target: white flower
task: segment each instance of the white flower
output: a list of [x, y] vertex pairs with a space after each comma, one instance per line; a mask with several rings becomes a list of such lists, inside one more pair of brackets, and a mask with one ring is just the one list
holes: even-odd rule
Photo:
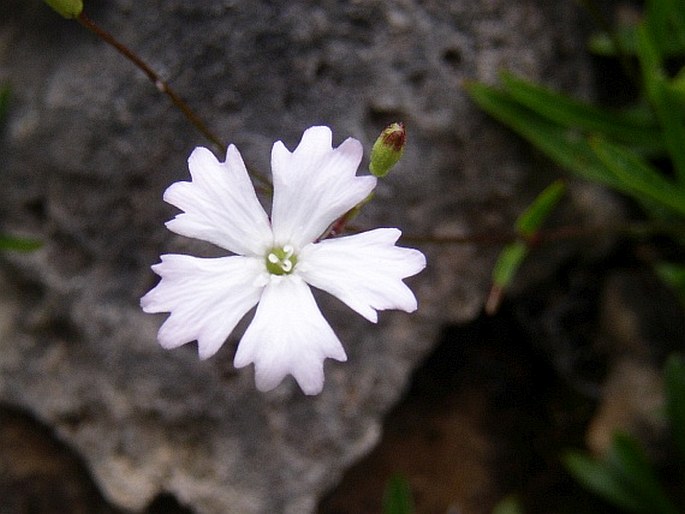
[[375, 177], [355, 175], [362, 156], [362, 145], [350, 137], [334, 150], [330, 128], [321, 126], [306, 129], [297, 148], [291, 153], [279, 140], [272, 149], [273, 201], [271, 220], [260, 204], [240, 154], [234, 145], [229, 146], [225, 162], [219, 162], [209, 150], [197, 147], [188, 159], [192, 181], [174, 183], [165, 191], [164, 200], [184, 211], [165, 224], [172, 232], [211, 242], [236, 255], [217, 258], [200, 258], [184, 255], [165, 255], [152, 268], [162, 280], [140, 300], [145, 313], [171, 313], [158, 332], [159, 344], [170, 350], [197, 339], [200, 358], [205, 359], [217, 352], [241, 318], [257, 304], [256, 312], [237, 349], [233, 365], [239, 368], [254, 362], [257, 387], [264, 392], [275, 387], [290, 373], [306, 394], [318, 394], [324, 385], [323, 362], [326, 358], [346, 361], [345, 350], [316, 305], [309, 285], [327, 291], [372, 322], [377, 322], [377, 310], [396, 309], [412, 312], [418, 307], [415, 296], [401, 280], [423, 270], [426, 259], [420, 251], [394, 246], [401, 232], [393, 228], [382, 228], [354, 235], [317, 241], [335, 221], [366, 198], [376, 185]]

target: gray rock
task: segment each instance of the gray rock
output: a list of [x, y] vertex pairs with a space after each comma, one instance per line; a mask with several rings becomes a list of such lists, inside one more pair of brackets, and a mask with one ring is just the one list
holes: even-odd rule
[[[325, 391], [316, 398], [304, 397], [291, 379], [269, 394], [256, 392], [251, 370], [233, 370], [232, 357], [240, 331], [210, 361], [199, 362], [193, 345], [164, 352], [154, 341], [161, 318], [142, 314], [137, 301], [157, 280], [149, 268], [161, 253], [206, 251], [206, 246], [174, 236], [162, 226], [175, 212], [160, 199], [168, 184], [187, 177], [186, 159], [193, 147], [208, 144], [130, 63], [76, 24], [59, 18], [41, 3], [6, 0], [0, 27], [0, 81], [12, 83], [14, 94], [0, 149], [0, 231], [39, 237], [45, 246], [31, 255], [2, 255], [0, 306], [0, 401], [26, 409], [49, 425], [83, 456], [107, 498], [122, 507], [139, 511], [158, 493], [168, 491], [200, 513], [310, 512], [345, 468], [378, 441], [381, 418], [402, 392], [411, 371], [435, 343], [442, 325], [472, 319], [482, 308], [496, 247], [423, 245], [430, 266], [411, 282], [421, 304], [418, 314], [383, 313], [378, 327], [371, 325], [334, 300], [321, 296], [322, 307], [348, 351], [348, 363], [327, 362]], [[550, 178], [550, 170], [531, 171], [526, 149], [472, 106], [459, 84], [466, 79], [494, 81], [498, 70], [508, 68], [566, 89], [587, 91], [587, 67], [583, 60], [577, 12], [571, 3], [490, 1], [359, 0], [350, 2], [173, 0], [142, 2], [118, 0], [85, 4], [91, 16], [150, 62], [227, 142], [235, 142], [250, 166], [267, 171], [271, 144], [280, 138], [292, 149], [304, 128], [320, 123], [332, 126], [336, 144], [353, 135], [368, 148], [387, 121], [405, 120], [410, 143], [399, 169], [379, 186], [377, 197], [356, 223], [361, 227], [399, 226], [408, 234], [455, 235], [508, 228], [513, 217]]]

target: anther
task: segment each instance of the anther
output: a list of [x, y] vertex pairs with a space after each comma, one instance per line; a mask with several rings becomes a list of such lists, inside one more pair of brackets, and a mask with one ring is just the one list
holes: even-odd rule
[[291, 245], [285, 245], [282, 247], [277, 247], [272, 249], [266, 256], [266, 265], [267, 271], [273, 275], [278, 275], [278, 276], [291, 273], [294, 269], [297, 263], [297, 259], [295, 255], [294, 247]]

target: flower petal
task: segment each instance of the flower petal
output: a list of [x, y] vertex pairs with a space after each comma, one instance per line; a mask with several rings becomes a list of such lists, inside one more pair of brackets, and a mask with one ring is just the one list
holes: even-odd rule
[[259, 300], [265, 282], [260, 282], [261, 274], [265, 272], [263, 263], [258, 259], [250, 257], [232, 256], [217, 258], [200, 258], [184, 255], [170, 254], [161, 256], [162, 262], [151, 267], [161, 278], [160, 283], [141, 298], [141, 305], [144, 311], [150, 313], [170, 312], [170, 315], [160, 328], [158, 335], [159, 343], [166, 349], [175, 348], [197, 339], [200, 358], [205, 359], [216, 353], [240, 320]]
[[331, 130], [326, 126], [310, 127], [305, 131], [299, 144], [292, 153], [279, 141], [274, 144], [271, 158], [274, 187], [272, 221], [275, 244], [289, 243], [300, 249], [320, 236], [333, 222], [367, 197], [376, 185], [376, 177], [355, 175], [363, 154], [362, 146], [357, 140], [349, 138], [333, 150]]
[[272, 235], [268, 218], [257, 197], [240, 154], [235, 145], [230, 145], [227, 151], [226, 162], [219, 162], [207, 148], [199, 147], [193, 151], [188, 160], [192, 182], [175, 182], [164, 192], [164, 200], [184, 211], [166, 224], [169, 229], [181, 235], [208, 241], [237, 254], [246, 255], [259, 255], [272, 244]]
[[339, 340], [321, 313], [308, 286], [296, 274], [285, 277], [274, 277], [264, 290], [254, 318], [239, 344], [233, 364], [239, 368], [254, 362], [256, 383], [259, 390], [266, 391], [275, 388], [287, 374], [292, 374], [305, 394], [311, 395], [319, 393], [322, 389], [324, 380], [323, 361], [328, 357], [341, 361], [346, 361], [346, 355]]
[[394, 246], [402, 232], [393, 228], [381, 228], [350, 236], [324, 240], [307, 246], [300, 251], [297, 271], [310, 285], [326, 291], [338, 298], [354, 310], [372, 322], [377, 322], [377, 310], [396, 309], [412, 312], [417, 309], [417, 301], [411, 290], [403, 283], [401, 279], [417, 274], [427, 265], [424, 255], [418, 250]]

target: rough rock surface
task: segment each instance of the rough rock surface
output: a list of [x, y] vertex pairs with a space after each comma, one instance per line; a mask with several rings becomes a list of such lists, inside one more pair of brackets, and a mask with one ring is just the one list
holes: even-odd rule
[[[193, 345], [167, 353], [154, 342], [160, 319], [139, 311], [138, 300], [157, 280], [149, 269], [162, 252], [195, 250], [204, 246], [171, 235], [162, 225], [175, 211], [160, 200], [165, 186], [188, 175], [184, 160], [195, 145], [207, 144], [129, 62], [74, 23], [59, 18], [41, 3], [6, 0], [0, 27], [0, 81], [11, 83], [14, 92], [0, 147], [0, 231], [40, 237], [44, 248], [30, 255], [3, 254], [0, 269], [0, 401], [32, 412], [82, 455], [107, 498], [122, 507], [139, 511], [161, 492], [170, 492], [200, 513], [312, 512], [320, 494], [332, 485], [348, 465], [371, 448], [379, 436], [379, 420], [403, 391], [410, 371], [431, 348], [442, 325], [471, 319], [480, 311], [496, 249], [471, 246], [424, 246], [430, 267], [411, 282], [421, 302], [418, 314], [383, 313], [377, 327], [369, 324], [335, 301], [322, 296], [322, 307], [348, 351], [348, 363], [327, 363], [325, 391], [317, 398], [304, 397], [290, 380], [268, 395], [255, 391], [251, 370], [234, 371], [231, 364], [237, 335], [211, 361], [199, 362]], [[250, 166], [267, 171], [271, 144], [280, 138], [292, 149], [305, 127], [321, 123], [332, 126], [337, 143], [353, 135], [368, 147], [386, 121], [405, 120], [411, 142], [399, 170], [379, 186], [377, 198], [358, 221], [361, 226], [399, 226], [410, 234], [462, 234], [504, 228], [547, 178], [544, 173], [531, 174], [525, 152], [502, 130], [477, 111], [460, 88], [462, 79], [493, 80], [502, 67], [569, 89], [583, 90], [587, 82], [575, 7], [568, 2], [369, 0], [345, 2], [198, 0], [87, 2], [88, 14], [148, 60], [226, 140], [237, 144]]]

